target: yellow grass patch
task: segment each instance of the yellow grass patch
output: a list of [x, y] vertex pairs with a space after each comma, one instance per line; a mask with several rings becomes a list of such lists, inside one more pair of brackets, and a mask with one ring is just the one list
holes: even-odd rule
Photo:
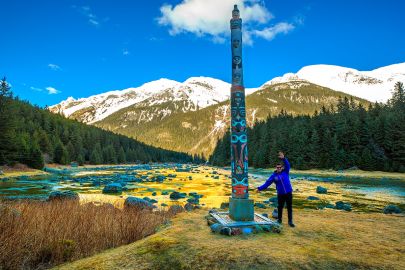
[[89, 258], [84, 259], [59, 267], [59, 269], [314, 269], [341, 269], [366, 268], [389, 269], [405, 269], [405, 260], [403, 255], [405, 251], [405, 239], [403, 235], [405, 228], [405, 220], [404, 216], [347, 212], [331, 210], [297, 210], [295, 216], [296, 228], [285, 227], [281, 234], [265, 233], [256, 235], [228, 237], [211, 233], [204, 218], [206, 210], [200, 210], [192, 213], [182, 213], [173, 220], [173, 224], [154, 235], [138, 242], [107, 251]]

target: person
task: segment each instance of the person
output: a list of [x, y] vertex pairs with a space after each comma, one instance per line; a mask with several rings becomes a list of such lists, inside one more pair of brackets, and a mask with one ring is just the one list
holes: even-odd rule
[[292, 191], [293, 191], [289, 176], [290, 164], [288, 160], [285, 156], [283, 152], [279, 152], [279, 158], [283, 161], [284, 165], [281, 162], [276, 165], [276, 169], [273, 173], [267, 180], [265, 183], [257, 188], [257, 191], [260, 192], [267, 188], [274, 182], [276, 186], [278, 203], [278, 223], [282, 224], [282, 217], [284, 205], [286, 202], [287, 206], [288, 218], [288, 223], [290, 227], [295, 227], [292, 216]]

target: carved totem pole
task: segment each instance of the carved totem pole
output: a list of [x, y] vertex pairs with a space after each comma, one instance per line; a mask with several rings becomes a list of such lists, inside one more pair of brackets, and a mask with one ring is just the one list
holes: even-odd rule
[[250, 221], [254, 219], [254, 207], [253, 200], [249, 199], [248, 188], [248, 153], [247, 142], [246, 121], [245, 90], [243, 80], [242, 47], [242, 21], [236, 4], [232, 12], [232, 19], [230, 20], [231, 32], [232, 67], [231, 107], [231, 162], [232, 184], [232, 196], [230, 199], [229, 214], [232, 219], [238, 221]]

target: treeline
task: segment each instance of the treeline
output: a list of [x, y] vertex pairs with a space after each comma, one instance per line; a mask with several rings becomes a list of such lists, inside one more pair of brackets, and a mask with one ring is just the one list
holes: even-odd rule
[[[301, 169], [319, 168], [324, 169], [346, 169], [352, 167], [357, 167], [364, 170], [375, 170], [405, 172], [405, 97], [403, 84], [399, 82], [395, 85], [392, 98], [385, 104], [377, 103], [370, 105], [367, 109], [347, 98], [341, 99], [336, 107], [322, 108], [320, 112], [316, 112], [313, 116], [292, 116], [283, 110], [279, 115], [269, 118], [265, 121], [256, 123], [252, 129], [248, 129], [249, 165], [262, 168], [275, 166], [277, 160], [277, 152], [281, 150], [285, 151], [294, 168]], [[230, 137], [228, 132], [223, 139], [219, 141], [210, 161], [213, 165], [225, 166], [230, 164]]]
[[76, 121], [67, 119], [62, 116], [54, 114], [46, 110], [32, 105], [13, 96], [9, 85], [4, 78], [0, 83], [0, 165], [12, 165], [16, 163], [22, 163], [34, 168], [43, 168], [45, 162], [48, 163], [53, 162], [61, 164], [67, 164], [74, 161], [81, 165], [85, 163], [96, 164], [112, 164], [132, 162], [201, 162], [198, 157], [194, 158], [186, 154], [162, 149], [149, 146], [124, 136], [115, 134], [101, 129], [83, 124]]

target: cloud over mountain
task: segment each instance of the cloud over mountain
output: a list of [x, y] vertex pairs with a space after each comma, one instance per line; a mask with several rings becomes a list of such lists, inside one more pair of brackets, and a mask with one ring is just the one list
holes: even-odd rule
[[233, 5], [237, 3], [241, 12], [244, 24], [244, 39], [247, 44], [253, 44], [254, 39], [258, 37], [268, 40], [273, 40], [277, 34], [286, 34], [295, 28], [293, 23], [281, 22], [271, 25], [270, 22], [274, 17], [272, 13], [267, 9], [262, 1], [254, 0], [183, 0], [182, 2], [174, 6], [167, 4], [162, 5], [160, 9], [161, 15], [157, 20], [160, 25], [167, 26], [171, 35], [177, 35], [183, 33], [192, 33], [199, 37], [206, 36], [210, 37], [213, 42], [224, 42], [229, 33], [229, 22]]

